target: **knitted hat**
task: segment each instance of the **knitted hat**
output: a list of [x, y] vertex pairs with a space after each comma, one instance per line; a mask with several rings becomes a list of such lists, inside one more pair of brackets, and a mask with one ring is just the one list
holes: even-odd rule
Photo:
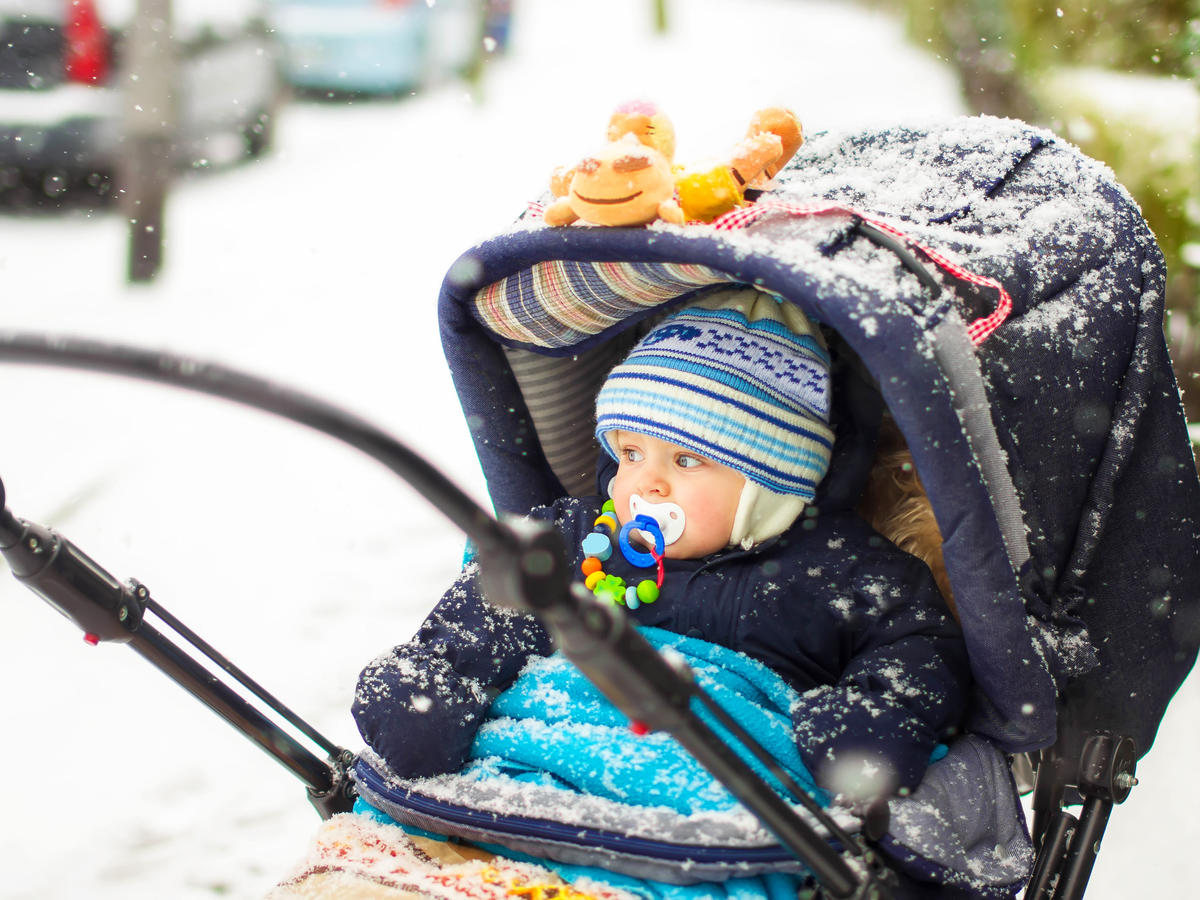
[[748, 479], [735, 520], [731, 542], [748, 546], [784, 531], [814, 497], [817, 486], [828, 468], [833, 442], [829, 421], [830, 394], [829, 357], [820, 335], [798, 308], [757, 290], [745, 288], [719, 288], [655, 326], [609, 375], [597, 397], [597, 436], [608, 455], [619, 458], [611, 433], [618, 430], [645, 434], [686, 448], [743, 474]]

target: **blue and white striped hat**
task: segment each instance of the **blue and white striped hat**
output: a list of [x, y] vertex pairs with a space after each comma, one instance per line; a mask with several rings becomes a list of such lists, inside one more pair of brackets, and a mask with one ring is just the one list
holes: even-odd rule
[[609, 375], [598, 395], [596, 434], [607, 453], [618, 458], [610, 433], [617, 430], [646, 434], [686, 448], [737, 471], [769, 493], [794, 497], [810, 503], [829, 465], [834, 437], [829, 425], [830, 394], [829, 355], [817, 330], [797, 307], [750, 287], [717, 289], [656, 325]]

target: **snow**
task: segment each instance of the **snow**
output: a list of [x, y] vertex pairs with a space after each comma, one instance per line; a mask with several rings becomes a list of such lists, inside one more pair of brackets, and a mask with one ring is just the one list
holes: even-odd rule
[[[1069, 101], [1067, 108], [1087, 108], [1101, 102], [1104, 108], [1112, 113], [1114, 120], [1139, 122], [1147, 134], [1160, 136], [1162, 144], [1145, 149], [1152, 162], [1162, 165], [1191, 159], [1199, 132], [1196, 124], [1200, 119], [1200, 99], [1192, 82], [1186, 79], [1113, 72], [1101, 69], [1082, 67], [1061, 69], [1052, 76], [1047, 87], [1052, 94]], [[1091, 140], [1095, 135], [1095, 126], [1081, 117], [1066, 123], [1069, 136], [1078, 141]]]
[[[681, 161], [708, 155], [740, 137], [754, 108], [779, 103], [796, 108], [810, 131], [923, 119], [962, 111], [951, 73], [904, 43], [898, 23], [847, 3], [709, 0], [671, 6], [675, 30], [666, 40], [652, 36], [646, 0], [568, 0], [521, 0], [511, 56], [492, 67], [479, 100], [453, 82], [400, 102], [288, 106], [281, 115], [276, 151], [258, 163], [182, 181], [169, 200], [165, 272], [153, 285], [124, 285], [125, 225], [115, 214], [7, 215], [0, 219], [0, 327], [112, 339], [222, 362], [318, 395], [375, 422], [426, 454], [482, 503], [486, 497], [437, 339], [434, 302], [441, 279], [459, 252], [508, 224], [542, 190], [550, 171], [598, 143], [610, 108], [634, 96], [656, 99], [675, 121]], [[119, 578], [137, 577], [168, 608], [339, 745], [360, 748], [349, 710], [357, 672], [377, 654], [407, 637], [460, 567], [462, 538], [433, 508], [376, 463], [311, 432], [207, 398], [91, 374], [0, 365], [5, 418], [0, 470], [14, 514], [58, 528]], [[77, 630], [5, 576], [0, 591], [7, 626], [0, 635], [8, 806], [0, 831], [6, 864], [2, 898], [258, 898], [304, 853], [319, 823], [297, 780], [125, 647], [84, 645]], [[1088, 896], [1170, 895], [1189, 878], [1188, 850], [1200, 833], [1177, 775], [1189, 769], [1200, 728], [1194, 679], [1175, 701], [1129, 802], [1115, 812]]]

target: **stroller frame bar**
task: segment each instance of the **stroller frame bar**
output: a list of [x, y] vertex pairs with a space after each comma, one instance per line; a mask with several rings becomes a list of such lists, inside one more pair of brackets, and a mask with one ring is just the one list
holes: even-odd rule
[[[70, 541], [53, 530], [15, 517], [5, 505], [5, 491], [0, 481], [0, 551], [18, 580], [82, 629], [88, 643], [124, 643], [287, 768], [306, 786], [310, 800], [325, 819], [352, 806], [348, 768], [353, 756], [326, 739], [150, 597], [149, 589], [132, 578], [124, 585]], [[146, 621], [147, 611], [158, 618], [304, 736], [330, 754], [327, 762], [320, 759], [176, 642]]]
[[277, 713], [289, 724], [327, 753], [335, 756], [344, 751], [327, 738], [282, 703], [241, 669], [235, 665], [176, 617], [155, 601], [146, 593], [144, 607], [162, 620], [189, 643]]
[[[422, 457], [375, 427], [325, 402], [219, 365], [103, 342], [0, 332], [0, 361], [43, 364], [98, 371], [164, 383], [225, 398], [307, 425], [359, 448], [405, 479], [465, 532], [476, 548], [489, 599], [538, 615], [568, 657], [633, 721], [669, 732], [813, 872], [825, 895], [843, 900], [887, 900], [894, 877], [876, 852], [845, 832], [815, 803], [809, 811], [831, 834], [850, 838], [836, 851], [692, 710], [689, 702], [704, 695], [690, 675], [665, 660], [623, 619], [570, 585], [562, 539], [551, 530], [524, 522], [500, 523]], [[324, 818], [349, 808], [353, 786], [346, 774], [353, 755], [340, 749], [323, 763], [145, 621], [144, 610], [160, 608], [137, 581], [123, 585], [69, 541], [46, 528], [19, 520], [7, 509], [0, 483], [0, 549], [17, 577], [95, 639], [126, 643], [282, 763], [308, 786], [310, 799]], [[217, 663], [236, 679], [241, 670]], [[208, 644], [193, 642], [203, 653]], [[186, 626], [179, 633], [190, 641]]]
[[[1034, 840], [1038, 850], [1038, 860], [1025, 896], [1029, 900], [1080, 900], [1084, 895], [1113, 805], [1123, 803], [1137, 782], [1136, 771], [1137, 752], [1134, 743], [1129, 737], [1104, 732], [1090, 734], [1075, 755], [1059, 744], [1045, 751], [1039, 763], [1034, 799]], [[1082, 809], [1078, 817], [1063, 808], [1068, 799], [1082, 800]], [[1080, 797], [1072, 798], [1067, 796], [1069, 786], [1075, 786]]]

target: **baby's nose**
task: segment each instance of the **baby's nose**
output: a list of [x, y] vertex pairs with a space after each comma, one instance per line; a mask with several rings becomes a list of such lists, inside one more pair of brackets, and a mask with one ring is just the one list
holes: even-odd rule
[[669, 496], [670, 490], [670, 485], [667, 479], [656, 473], [652, 473], [647, 479], [645, 484], [643, 493], [654, 494], [661, 497]]

